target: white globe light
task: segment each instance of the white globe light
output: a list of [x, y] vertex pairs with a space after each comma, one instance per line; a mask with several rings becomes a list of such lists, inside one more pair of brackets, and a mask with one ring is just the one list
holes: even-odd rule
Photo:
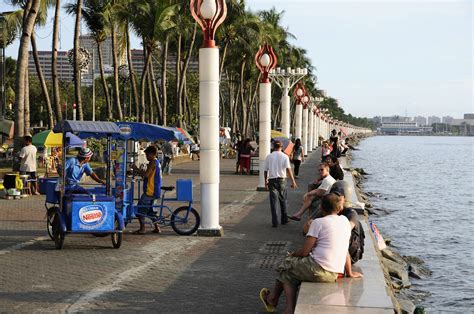
[[303, 91], [300, 87], [297, 91], [297, 95], [300, 97], [303, 96]]
[[304, 102], [308, 102], [309, 99], [308, 96], [304, 96], [303, 99]]
[[261, 56], [259, 62], [260, 60], [260, 64], [264, 67], [267, 67], [270, 63], [270, 59], [269, 55], [265, 53]]
[[203, 18], [206, 19], [212, 19], [216, 13], [217, 9], [216, 5], [215, 0], [203, 0], [200, 10], [200, 12]]

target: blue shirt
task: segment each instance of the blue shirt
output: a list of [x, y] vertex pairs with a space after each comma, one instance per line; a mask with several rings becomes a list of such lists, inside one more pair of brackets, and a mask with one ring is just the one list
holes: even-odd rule
[[66, 174], [66, 184], [78, 184], [80, 181], [84, 173], [89, 176], [94, 172], [88, 163], [85, 163], [81, 165], [80, 164], [77, 158], [78, 157], [71, 157], [66, 160], [65, 172]]

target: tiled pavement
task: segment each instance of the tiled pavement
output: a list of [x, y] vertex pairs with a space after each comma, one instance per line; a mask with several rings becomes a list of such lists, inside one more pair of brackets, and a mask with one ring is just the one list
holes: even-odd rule
[[[64, 250], [55, 251], [53, 242], [47, 237], [45, 223], [44, 196], [34, 196], [19, 200], [0, 200], [0, 311], [5, 312], [122, 311], [150, 311], [167, 313], [196, 312], [201, 313], [260, 312], [264, 310], [257, 295], [261, 287], [274, 285], [275, 274], [274, 267], [289, 249], [294, 249], [304, 241], [300, 231], [301, 224], [293, 222], [288, 225], [272, 228], [267, 192], [256, 192], [258, 176], [233, 175], [235, 160], [221, 160], [220, 209], [221, 224], [225, 233], [222, 238], [192, 237], [177, 236], [170, 228], [164, 228], [161, 235], [149, 233], [141, 236], [129, 233], [137, 228], [136, 222], [128, 226], [122, 247], [117, 250], [112, 248], [110, 238], [96, 238], [90, 235], [66, 236]], [[299, 182], [299, 189], [289, 190], [290, 214], [300, 205], [308, 182], [313, 178], [320, 154], [315, 151], [302, 166]], [[199, 201], [199, 161], [176, 165], [173, 175], [163, 177], [166, 184], [173, 184], [177, 178], [192, 178], [195, 186], [194, 191], [195, 199]], [[200, 205], [197, 201], [195, 207], [199, 210]]]

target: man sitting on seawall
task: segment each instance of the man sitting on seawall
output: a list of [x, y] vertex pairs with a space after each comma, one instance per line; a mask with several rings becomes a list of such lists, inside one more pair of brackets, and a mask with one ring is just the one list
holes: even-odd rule
[[313, 201], [318, 201], [326, 194], [328, 194], [331, 187], [336, 181], [329, 173], [329, 168], [328, 164], [324, 163], [319, 166], [320, 178], [313, 182], [314, 189], [304, 194], [303, 199], [303, 204], [301, 208], [294, 214], [288, 218], [293, 220], [300, 221], [302, 216], [306, 210], [312, 207]]
[[[283, 313], [293, 313], [296, 303], [296, 292], [298, 287], [302, 281], [313, 282], [335, 282], [339, 275], [343, 273], [345, 265], [351, 230], [350, 224], [345, 216], [339, 216], [338, 213], [342, 210], [344, 199], [333, 193], [324, 195], [321, 201], [321, 207], [324, 217], [316, 219], [310, 225], [303, 247], [292, 253], [287, 257], [277, 269], [279, 275], [272, 291], [264, 287], [260, 292], [260, 297], [268, 312], [273, 312], [283, 291], [285, 294], [287, 307]], [[361, 274], [356, 272], [347, 273], [347, 277], [361, 277]]]
[[[332, 185], [330, 192], [335, 193], [344, 198], [343, 208], [339, 215], [345, 216], [349, 221], [351, 225], [351, 235], [349, 245], [348, 255], [346, 259], [346, 264], [345, 269], [347, 274], [352, 273], [351, 265], [362, 259], [364, 251], [364, 244], [365, 234], [362, 226], [359, 220], [357, 211], [353, 209], [353, 205], [350, 200], [353, 193], [353, 188], [348, 182], [342, 181], [338, 181]], [[319, 209], [305, 225], [302, 232], [306, 235], [311, 224], [314, 219], [323, 217], [324, 214]]]

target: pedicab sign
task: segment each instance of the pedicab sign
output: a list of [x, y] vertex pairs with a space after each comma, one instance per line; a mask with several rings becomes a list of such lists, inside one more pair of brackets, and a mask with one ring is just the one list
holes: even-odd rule
[[107, 214], [107, 212], [105, 206], [93, 204], [95, 205], [88, 205], [81, 208], [80, 207], [79, 214], [79, 218], [82, 223], [87, 226], [96, 225], [100, 225], [103, 221], [105, 218]]

